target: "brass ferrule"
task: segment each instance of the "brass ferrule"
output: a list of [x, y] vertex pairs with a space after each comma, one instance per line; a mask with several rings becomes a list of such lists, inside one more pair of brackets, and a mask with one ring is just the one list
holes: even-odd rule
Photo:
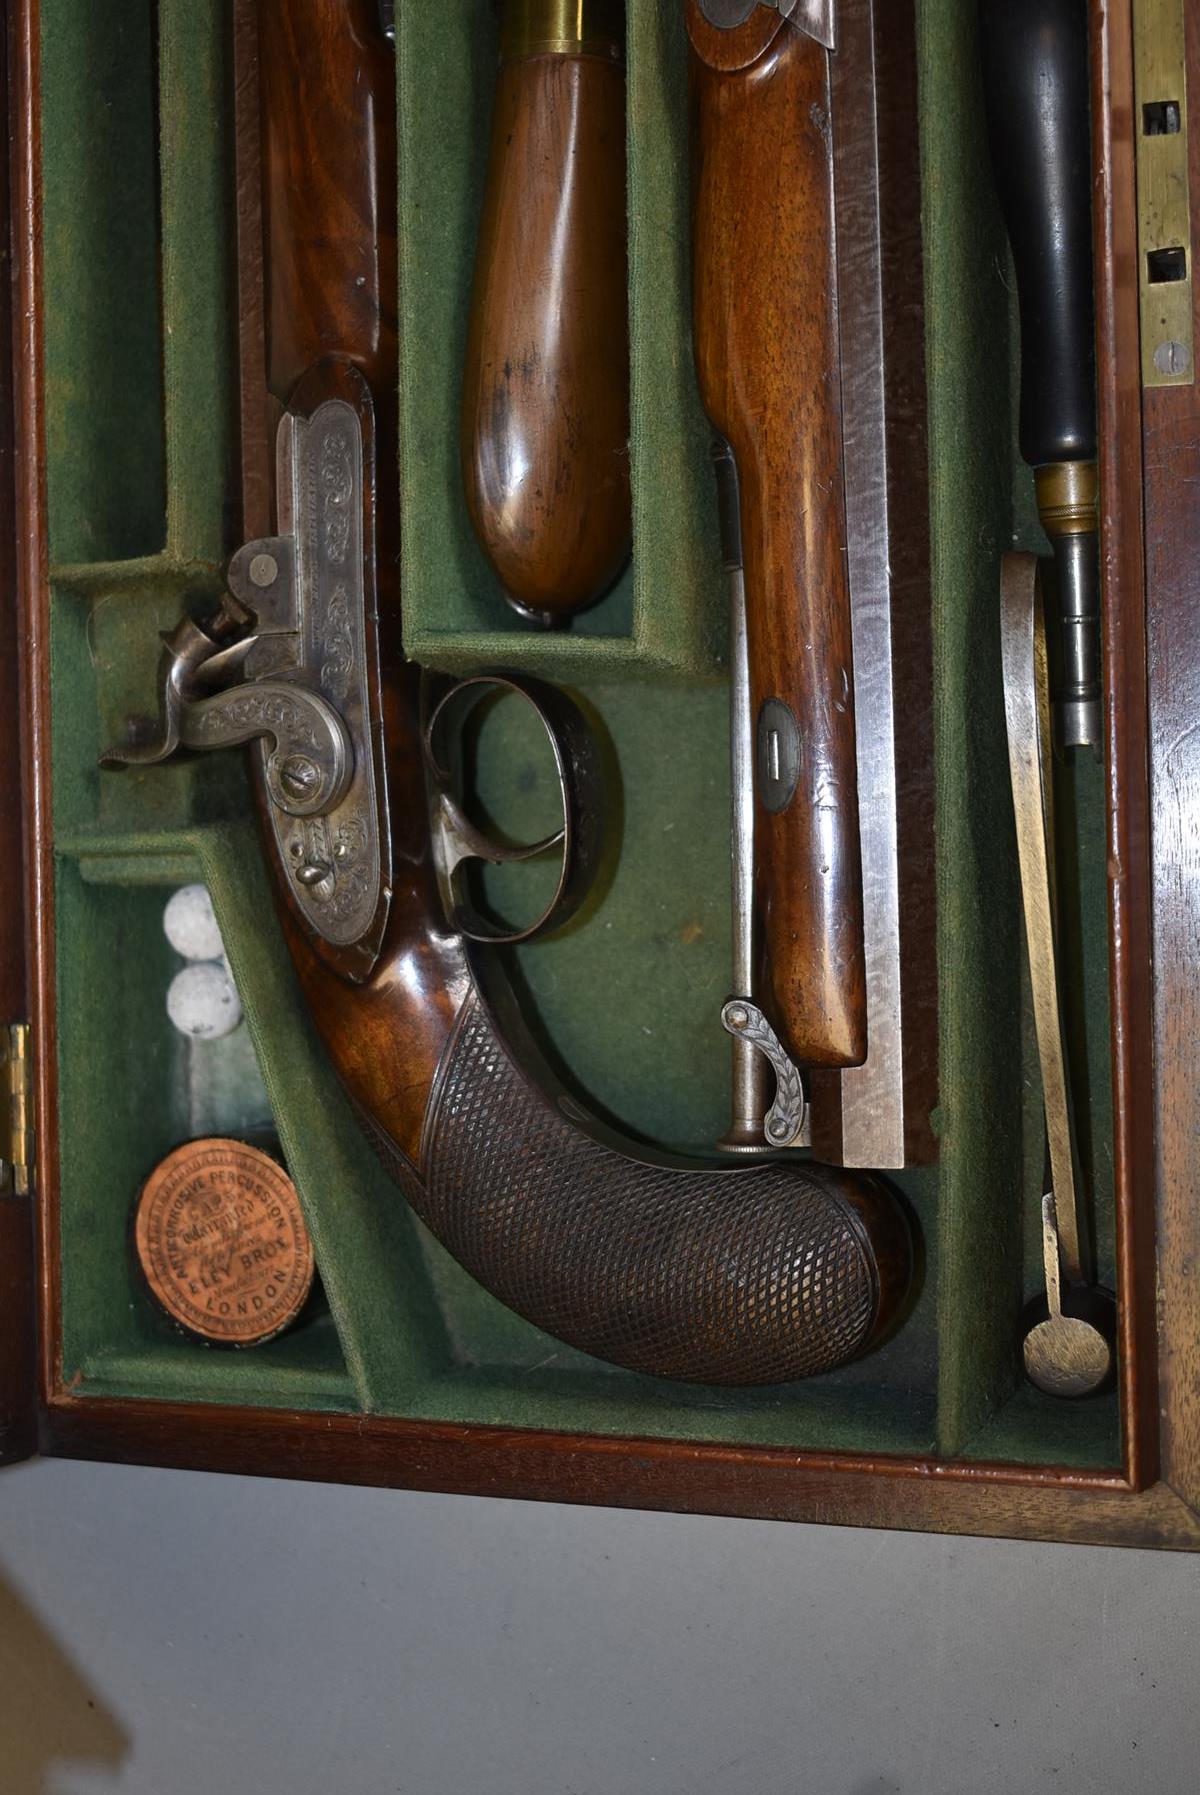
[[1050, 538], [1095, 532], [1098, 526], [1098, 484], [1096, 461], [1049, 463], [1037, 469], [1035, 475], [1038, 510], [1046, 533]]
[[600, 56], [610, 60], [623, 60], [625, 47], [625, 0], [505, 0], [501, 33], [501, 56], [507, 60], [526, 58], [537, 55]]

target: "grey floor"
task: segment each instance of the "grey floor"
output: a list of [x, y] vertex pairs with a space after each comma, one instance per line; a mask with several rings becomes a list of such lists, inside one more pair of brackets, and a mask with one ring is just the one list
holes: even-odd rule
[[1, 1794], [285, 1795], [802, 1795], [1084, 1795], [1194, 1795], [1200, 1784], [1200, 1558], [882, 1534], [350, 1490], [53, 1462], [0, 1475], [0, 1790]]

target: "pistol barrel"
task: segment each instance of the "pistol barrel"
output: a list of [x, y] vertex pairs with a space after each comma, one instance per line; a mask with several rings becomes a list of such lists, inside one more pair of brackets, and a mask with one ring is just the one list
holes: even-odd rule
[[[851, 637], [840, 409], [828, 51], [780, 15], [760, 6], [741, 26], [726, 30], [709, 23], [698, 0], [687, 0], [694, 119], [693, 296], [697, 369], [704, 408], [735, 456], [740, 486], [750, 700], [754, 732], [755, 902], [761, 933], [761, 1005], [789, 1054], [801, 1066], [856, 1066], [867, 1055], [866, 991]], [[747, 173], [770, 164], [771, 181], [750, 185]]]

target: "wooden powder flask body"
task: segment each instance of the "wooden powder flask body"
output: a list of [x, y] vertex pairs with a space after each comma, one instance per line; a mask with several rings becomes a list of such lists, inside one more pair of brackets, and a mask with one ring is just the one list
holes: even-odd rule
[[833, 215], [833, 169], [828, 51], [776, 11], [760, 6], [733, 29], [711, 23], [700, 0], [685, 0], [691, 55], [693, 174], [693, 305], [697, 371], [705, 409], [734, 454], [740, 488], [751, 715], [755, 738], [755, 901], [760, 934], [762, 1006], [797, 1064], [818, 1067], [857, 1066], [867, 1057], [866, 994], [849, 590], [846, 562]]
[[605, 595], [629, 558], [631, 533], [624, 35], [624, 0], [506, 0], [485, 194], [479, 232], [463, 383], [461, 438], [462, 478], [472, 526], [511, 603], [523, 616], [546, 625], [560, 624]]
[[[828, 1370], [869, 1349], [894, 1327], [912, 1289], [913, 1243], [905, 1211], [878, 1178], [778, 1158], [766, 1165], [713, 1168], [630, 1147], [591, 1120], [541, 1061], [490, 958], [475, 953], [448, 925], [432, 848], [419, 670], [399, 655], [394, 572], [384, 545], [394, 542], [397, 476], [392, 435], [380, 428], [377, 476], [382, 718], [391, 836], [391, 901], [381, 950], [370, 976], [355, 982], [316, 950], [285, 898], [279, 907], [301, 986], [324, 1043], [367, 1132], [416, 1211], [459, 1262], [500, 1300], [558, 1339], [636, 1371], [710, 1384], [773, 1384]], [[299, 142], [307, 131], [348, 180], [367, 145], [326, 145], [324, 133], [348, 127], [336, 98], [363, 79], [355, 36], [323, 15], [329, 33], [293, 30], [282, 37], [299, 66], [274, 73], [264, 92], [263, 129], [268, 144]], [[266, 316], [271, 390], [278, 396], [356, 346], [345, 337], [364, 301], [360, 287], [352, 308], [314, 295], [284, 333]], [[362, 247], [323, 231], [320, 214], [327, 197], [369, 221], [370, 201], [310, 182], [311, 216], [295, 219], [299, 246], [326, 246], [309, 275], [333, 289], [363, 272]], [[380, 331], [370, 368], [358, 357], [376, 395], [395, 385], [394, 337]], [[394, 142], [384, 127], [390, 83], [380, 69], [373, 154], [394, 162]], [[247, 467], [264, 455], [252, 432], [263, 411], [253, 391], [242, 393]], [[260, 32], [281, 9], [295, 26], [312, 18], [300, 0], [260, 0]], [[255, 379], [254, 308], [244, 305], [243, 379]], [[247, 292], [261, 279], [244, 218], [240, 277]], [[278, 268], [266, 281], [267, 293], [292, 290], [296, 271]], [[272, 259], [292, 255], [287, 237], [271, 229], [264, 243]], [[386, 318], [389, 292], [382, 281], [370, 307]], [[261, 159], [268, 181], [281, 164], [270, 152]], [[304, 126], [286, 114], [302, 105], [310, 116]], [[379, 192], [378, 176], [365, 172], [365, 189]]]

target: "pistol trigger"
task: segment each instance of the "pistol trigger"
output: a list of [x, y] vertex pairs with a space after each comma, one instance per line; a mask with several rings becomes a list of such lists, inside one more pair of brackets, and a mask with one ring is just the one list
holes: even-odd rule
[[[434, 704], [423, 731], [426, 760], [434, 788], [433, 813], [434, 857], [450, 926], [473, 941], [506, 945], [526, 941], [565, 922], [581, 903], [592, 881], [598, 860], [602, 812], [598, 763], [593, 736], [578, 706], [559, 689], [521, 675], [501, 671], [472, 676], [451, 687]], [[557, 829], [529, 845], [495, 841], [469, 820], [454, 793], [448, 737], [452, 720], [459, 728], [476, 703], [498, 693], [518, 697], [534, 711], [553, 754], [563, 820]], [[508, 926], [484, 916], [463, 891], [458, 869], [473, 860], [496, 866], [531, 861], [553, 852], [560, 855], [559, 873], [550, 900], [530, 926]]]
[[565, 826], [532, 844], [513, 844], [496, 840], [472, 823], [449, 789], [439, 782], [434, 819], [434, 854], [445, 878], [451, 879], [462, 864], [471, 860], [493, 865], [526, 862], [561, 847], [566, 835]]

